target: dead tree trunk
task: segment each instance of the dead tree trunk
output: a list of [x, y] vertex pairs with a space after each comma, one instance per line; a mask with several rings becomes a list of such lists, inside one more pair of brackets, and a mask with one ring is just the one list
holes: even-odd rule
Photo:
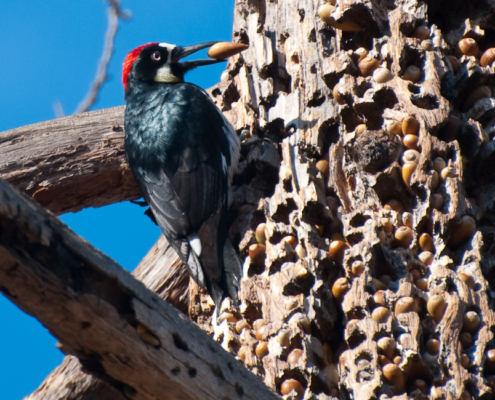
[[[467, 2], [338, 0], [335, 6], [313, 0], [297, 1], [238, 0], [235, 7], [234, 38], [251, 46], [229, 64], [227, 76], [211, 93], [247, 143], [253, 142], [237, 181], [234, 204], [240, 210], [230, 232], [245, 260], [240, 309], [226, 306], [224, 323], [211, 331], [270, 387], [285, 395], [294, 387], [298, 398], [326, 399], [330, 397], [368, 399], [398, 397], [460, 399], [490, 397], [495, 379], [493, 331], [495, 322], [490, 287], [493, 276], [493, 161], [494, 103], [490, 93], [495, 89], [494, 71], [484, 52], [495, 44], [493, 1]], [[205, 307], [192, 307], [192, 317], [206, 330]], [[277, 154], [282, 161], [275, 177]], [[478, 48], [473, 51], [465, 50], [474, 43]]]

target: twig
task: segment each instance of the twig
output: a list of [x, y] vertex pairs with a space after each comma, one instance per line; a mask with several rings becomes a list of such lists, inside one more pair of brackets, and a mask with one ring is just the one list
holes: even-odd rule
[[74, 113], [75, 114], [81, 113], [87, 111], [96, 101], [102, 86], [108, 78], [107, 73], [107, 68], [113, 54], [115, 37], [118, 29], [119, 21], [119, 17], [128, 20], [130, 17], [129, 12], [120, 10], [120, 0], [108, 0], [110, 6], [108, 10], [108, 27], [106, 32], [103, 52], [98, 65], [96, 76], [91, 86], [89, 91], [83, 101], [79, 105]]

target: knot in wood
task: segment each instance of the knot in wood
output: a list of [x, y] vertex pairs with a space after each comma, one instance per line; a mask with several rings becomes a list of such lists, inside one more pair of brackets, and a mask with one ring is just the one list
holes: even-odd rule
[[364, 170], [371, 173], [379, 172], [388, 166], [398, 158], [401, 145], [396, 135], [390, 134], [381, 130], [373, 131], [365, 130], [362, 135], [358, 137], [353, 146], [351, 152], [354, 161]]

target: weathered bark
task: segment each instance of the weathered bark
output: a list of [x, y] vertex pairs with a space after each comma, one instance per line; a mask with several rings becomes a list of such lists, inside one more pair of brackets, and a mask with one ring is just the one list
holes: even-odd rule
[[141, 197], [125, 159], [124, 150], [124, 106], [80, 114], [27, 126], [0, 133], [0, 177], [27, 193], [42, 205], [57, 214], [78, 211], [86, 207], [98, 207]]
[[[187, 312], [189, 301], [189, 273], [180, 261], [177, 255], [162, 235], [134, 271], [132, 275], [146, 285], [147, 288], [153, 291], [159, 296], [170, 303], [183, 312]], [[27, 400], [81, 400], [85, 399], [98, 400], [110, 399], [115, 400], [125, 399], [124, 395], [107, 383], [88, 373], [83, 372], [79, 360], [73, 356], [66, 356], [61, 365], [52, 371], [38, 388], [31, 394], [24, 399]]]
[[179, 312], [148, 290], [114, 262], [71, 231], [55, 217], [41, 207], [15, 191], [4, 181], [0, 181], [0, 280], [2, 293], [26, 312], [36, 317], [61, 343], [60, 349], [67, 354], [75, 355], [87, 371], [111, 384], [126, 396], [136, 399], [157, 399], [166, 397], [172, 399], [240, 399], [279, 398], [256, 378]]

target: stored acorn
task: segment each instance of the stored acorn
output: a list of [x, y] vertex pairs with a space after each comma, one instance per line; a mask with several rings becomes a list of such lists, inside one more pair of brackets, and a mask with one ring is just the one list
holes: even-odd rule
[[210, 47], [207, 54], [211, 58], [219, 60], [222, 60], [237, 54], [247, 49], [249, 45], [241, 43], [219, 42]]
[[399, 136], [402, 136], [402, 123], [398, 121], [392, 120], [388, 120], [385, 124], [385, 129], [389, 132], [393, 133]]
[[357, 126], [354, 131], [357, 136], [361, 135], [366, 129], [366, 125], [364, 124], [361, 124], [357, 125]]
[[337, 84], [333, 89], [332, 91], [333, 97], [334, 99], [337, 103], [342, 105], [346, 103], [345, 97], [339, 90], [339, 88]]
[[470, 289], [474, 289], [476, 283], [473, 277], [465, 273], [460, 273], [457, 275], [459, 279], [465, 283]]
[[383, 229], [385, 232], [389, 233], [393, 232], [394, 228], [393, 224], [390, 218], [382, 218], [381, 221]]
[[442, 157], [436, 157], [433, 161], [433, 169], [439, 173], [445, 168], [447, 167], [447, 163], [445, 161]]
[[427, 266], [432, 264], [433, 260], [434, 260], [434, 256], [431, 252], [427, 251], [425, 251], [418, 254], [418, 258], [421, 262]]
[[317, 169], [325, 178], [328, 177], [329, 169], [329, 164], [327, 160], [320, 160], [316, 163], [316, 167]]
[[428, 279], [424, 278], [421, 278], [415, 281], [415, 283], [416, 287], [421, 290], [426, 292], [428, 289]]
[[471, 334], [468, 332], [462, 332], [459, 337], [459, 340], [463, 348], [463, 349], [467, 349], [471, 347], [473, 343], [473, 339]]
[[303, 397], [304, 393], [304, 388], [300, 382], [294, 379], [287, 379], [282, 383], [280, 391], [282, 395], [284, 395], [288, 394], [294, 390], [295, 391], [297, 395], [296, 396], [297, 399], [301, 399]]
[[323, 4], [318, 8], [318, 13], [321, 20], [334, 28], [344, 31], [354, 32], [358, 32], [362, 30], [362, 26], [356, 22], [350, 19], [346, 19], [341, 22], [337, 22], [331, 15], [334, 10], [333, 6], [329, 4]]
[[248, 253], [252, 263], [255, 265], [261, 266], [264, 262], [264, 261], [266, 250], [265, 246], [263, 244], [257, 243], [258, 244], [254, 244], [250, 245], [248, 249]]
[[400, 213], [404, 212], [404, 208], [403, 203], [396, 199], [392, 199], [385, 203], [384, 208], [384, 209], [388, 210], [392, 210], [397, 212]]
[[393, 363], [392, 362], [389, 358], [382, 354], [379, 354], [378, 357], [378, 362], [381, 368], [382, 367], [385, 365]]
[[241, 333], [243, 329], [251, 329], [251, 327], [247, 321], [248, 320], [242, 319], [238, 321], [237, 320], [236, 327], [236, 331], [237, 333]]
[[266, 239], [266, 224], [264, 223], [262, 223], [258, 225], [255, 231], [255, 237], [257, 242], [263, 245], [265, 245]]
[[399, 247], [408, 248], [413, 238], [413, 233], [412, 229], [406, 226], [401, 226], [396, 230], [395, 235], [396, 242]]
[[440, 176], [438, 172], [434, 170], [432, 170], [430, 174], [431, 174], [430, 187], [432, 191], [435, 191], [438, 187], [440, 183]]
[[217, 319], [217, 323], [220, 324], [225, 320], [228, 322], [235, 323], [236, 323], [238, 319], [235, 316], [235, 315], [229, 312], [222, 312]]
[[417, 150], [418, 148], [419, 137], [416, 135], [408, 134], [403, 137], [403, 142], [404, 146], [408, 149]]
[[420, 80], [422, 75], [421, 71], [418, 67], [414, 65], [409, 65], [404, 72], [403, 77], [404, 80], [407, 80], [416, 83]]
[[461, 55], [472, 56], [477, 57], [479, 52], [479, 47], [477, 43], [474, 39], [470, 38], [462, 38], [458, 43], [456, 50], [456, 55], [461, 56]]
[[381, 307], [378, 307], [373, 310], [371, 315], [372, 319], [378, 323], [386, 323], [389, 318], [391, 315], [391, 313], [389, 309], [385, 307], [379, 306]]
[[491, 96], [491, 88], [485, 85], [483, 85], [478, 87], [472, 92], [468, 95], [462, 107], [461, 106], [461, 111], [465, 113], [471, 109], [477, 101], [478, 101], [485, 98], [490, 98]]
[[389, 359], [393, 359], [395, 354], [396, 348], [396, 342], [393, 338], [387, 337], [381, 337], [377, 342], [377, 346], [380, 351]]
[[247, 356], [250, 351], [249, 347], [245, 345], [243, 347], [242, 345], [237, 354], [237, 355], [241, 361], [241, 362], [245, 363]]
[[281, 243], [285, 243], [289, 244], [293, 248], [295, 248], [297, 244], [297, 240], [294, 236], [290, 235], [288, 235], [283, 238], [282, 237]]
[[470, 365], [470, 361], [469, 357], [466, 353], [462, 353], [461, 356], [461, 364], [466, 370]]
[[354, 54], [356, 54], [358, 58], [358, 62], [360, 61], [367, 56], [368, 52], [367, 48], [361, 47], [354, 51]]
[[263, 358], [267, 353], [268, 355], [268, 343], [265, 341], [260, 341], [257, 345], [255, 349], [255, 353], [258, 359], [259, 359]]
[[473, 333], [479, 328], [481, 321], [480, 317], [476, 312], [472, 311], [469, 311], [464, 314], [463, 319], [463, 325], [462, 330], [466, 332]]
[[387, 364], [382, 367], [382, 372], [385, 378], [391, 386], [395, 386], [397, 394], [404, 392], [405, 388], [405, 377], [403, 371], [395, 364]]
[[373, 296], [373, 300], [375, 305], [379, 305], [385, 307], [387, 307], [387, 304], [385, 300], [384, 294], [384, 290], [377, 290]]
[[403, 163], [412, 162], [419, 164], [420, 154], [417, 150], [413, 149], [408, 149], [402, 154], [402, 158], [401, 158]]
[[466, 241], [472, 237], [476, 230], [476, 221], [470, 216], [466, 215], [462, 217], [460, 221], [454, 228], [447, 243], [450, 247], [455, 247]]
[[396, 316], [403, 313], [413, 312], [417, 312], [417, 306], [415, 300], [411, 297], [400, 297], [396, 303], [395, 308], [395, 316]]
[[411, 36], [411, 37], [416, 38], [422, 40], [428, 39], [430, 34], [430, 30], [429, 27], [425, 26], [419, 26], [417, 27], [416, 27]]
[[409, 134], [418, 136], [420, 125], [418, 120], [413, 116], [407, 116], [402, 122], [402, 131], [404, 136]]
[[379, 61], [376, 59], [368, 56], [359, 61], [358, 66], [358, 70], [360, 71], [361, 75], [365, 77], [372, 76], [374, 71], [380, 66]]
[[351, 271], [353, 275], [357, 277], [361, 276], [364, 271], [364, 265], [362, 261], [358, 260], [357, 260], [353, 262], [351, 266]]
[[332, 287], [332, 293], [335, 298], [341, 302], [346, 292], [349, 291], [350, 287], [350, 283], [348, 282], [347, 278], [343, 277], [337, 279], [334, 283]]
[[488, 48], [483, 54], [480, 60], [480, 63], [481, 67], [485, 67], [492, 64], [495, 60], [495, 48]]
[[335, 240], [330, 243], [329, 249], [329, 253], [332, 259], [336, 264], [341, 265], [343, 261], [346, 249], [350, 248], [350, 245], [346, 242], [339, 240]]
[[447, 307], [447, 304], [443, 295], [438, 294], [431, 297], [430, 298], [427, 303], [427, 308], [428, 312], [437, 324], [441, 320], [444, 314]]
[[269, 329], [267, 325], [265, 324], [261, 324], [256, 328], [255, 335], [256, 339], [260, 340], [261, 341], [265, 341], [268, 337], [269, 333]]
[[299, 258], [301, 259], [305, 258], [307, 254], [306, 250], [302, 244], [300, 243], [296, 246], [295, 250]]
[[440, 343], [437, 339], [433, 338], [430, 338], [426, 343], [425, 347], [428, 353], [432, 354], [430, 355], [437, 355], [440, 349]]
[[323, 374], [329, 382], [333, 385], [337, 385], [339, 381], [339, 375], [337, 367], [334, 363], [333, 363], [326, 365], [322, 372], [324, 373]]
[[380, 67], [373, 71], [372, 76], [374, 81], [378, 83], [385, 83], [393, 79], [394, 77], [393, 73], [388, 69], [383, 67]]
[[456, 177], [456, 170], [454, 166], [452, 165], [451, 160], [449, 160], [449, 164], [444, 168], [440, 171], [440, 177], [442, 182], [444, 182], [448, 179], [446, 178], [452, 178]]
[[279, 331], [276, 338], [277, 342], [284, 348], [286, 348], [290, 347], [291, 342], [290, 341], [290, 331], [286, 329], [283, 329]]
[[418, 239], [419, 245], [422, 251], [430, 251], [430, 252], [434, 253], [435, 250], [432, 236], [427, 233], [423, 233]]
[[300, 349], [294, 349], [288, 354], [287, 358], [287, 362], [290, 364], [297, 364], [299, 361], [304, 352]]

